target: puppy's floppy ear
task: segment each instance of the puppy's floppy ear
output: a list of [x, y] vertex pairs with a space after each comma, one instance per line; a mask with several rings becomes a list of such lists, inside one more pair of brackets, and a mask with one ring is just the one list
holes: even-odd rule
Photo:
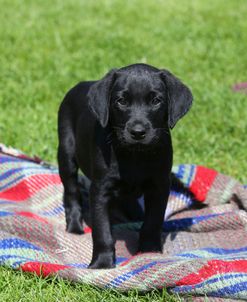
[[112, 69], [114, 70], [109, 71], [102, 79], [94, 83], [90, 88], [87, 95], [88, 99], [89, 107], [100, 123], [102, 127], [106, 127], [107, 123], [108, 123], [109, 113], [109, 104], [110, 98], [111, 88], [114, 82], [116, 74], [116, 69]]
[[181, 81], [168, 71], [166, 70], [161, 70], [161, 77], [165, 84], [168, 91], [168, 124], [171, 129], [174, 127], [178, 120], [184, 116], [188, 111], [190, 108], [192, 104], [193, 98], [192, 94], [189, 88], [182, 83]]

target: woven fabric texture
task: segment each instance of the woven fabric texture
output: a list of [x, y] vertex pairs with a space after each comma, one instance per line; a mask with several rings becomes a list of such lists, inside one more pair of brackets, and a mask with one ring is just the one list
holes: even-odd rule
[[205, 167], [193, 165], [181, 165], [174, 167], [173, 171], [184, 184], [193, 193], [194, 198], [186, 191], [172, 188], [164, 221], [164, 247], [163, 254], [153, 253], [135, 254], [137, 248], [138, 234], [141, 223], [114, 224], [113, 231], [116, 241], [117, 265], [115, 269], [101, 270], [86, 269], [91, 259], [92, 250], [91, 229], [85, 225], [85, 234], [81, 235], [69, 234], [65, 232], [65, 220], [62, 202], [63, 188], [56, 167], [46, 165], [39, 158], [31, 158], [15, 150], [0, 145], [0, 264], [45, 276], [55, 274], [63, 278], [94, 285], [104, 288], [114, 288], [124, 292], [134, 288], [140, 291], [146, 291], [156, 288], [160, 289], [166, 287], [170, 292], [177, 293], [185, 297], [189, 295], [195, 297], [196, 301], [202, 301], [204, 294], [208, 297], [208, 301], [218, 301], [247, 300], [247, 294], [247, 191], [245, 187], [232, 178]]

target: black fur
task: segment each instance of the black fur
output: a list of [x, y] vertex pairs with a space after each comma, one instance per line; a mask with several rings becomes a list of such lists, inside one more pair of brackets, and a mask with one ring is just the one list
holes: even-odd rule
[[170, 188], [172, 160], [172, 143], [169, 129], [174, 127], [176, 123], [190, 108], [192, 101], [192, 95], [189, 89], [168, 71], [159, 69], [145, 64], [135, 64], [119, 69], [110, 71], [105, 77], [98, 81], [82, 82], [71, 89], [65, 97], [59, 109], [58, 122], [59, 144], [58, 153], [59, 171], [64, 187], [64, 202], [66, 218], [67, 231], [72, 233], [83, 234], [82, 224], [83, 218], [82, 204], [78, 176], [78, 168], [91, 180], [90, 193], [90, 204], [93, 246], [93, 256], [89, 268], [110, 268], [115, 266], [115, 254], [114, 241], [111, 230], [112, 214], [116, 204], [128, 205], [123, 208], [127, 211], [132, 211], [138, 197], [144, 194], [145, 206], [144, 222], [140, 232], [139, 245], [139, 252], [162, 252], [161, 236], [163, 219]]

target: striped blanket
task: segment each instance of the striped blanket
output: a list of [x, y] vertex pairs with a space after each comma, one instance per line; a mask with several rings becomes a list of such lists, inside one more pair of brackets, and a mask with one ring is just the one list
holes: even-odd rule
[[65, 232], [65, 221], [62, 200], [63, 189], [56, 167], [47, 165], [37, 158], [30, 158], [19, 152], [0, 145], [0, 264], [45, 276], [55, 274], [63, 278], [94, 285], [104, 288], [113, 288], [123, 291], [135, 288], [140, 291], [147, 291], [155, 288], [159, 289], [166, 287], [169, 291], [184, 296], [189, 295], [195, 297], [198, 301], [206, 295], [209, 301], [236, 300], [247, 299], [247, 191], [245, 187], [230, 177], [221, 174], [211, 169], [194, 165], [181, 165], [174, 167], [173, 171], [177, 176], [193, 194], [194, 198], [186, 191], [172, 188], [164, 221], [164, 236], [165, 240], [163, 254], [153, 253], [135, 254], [138, 238], [138, 232], [141, 222], [114, 225], [113, 232], [116, 239], [116, 247], [117, 265], [115, 269], [101, 270], [90, 270], [86, 268], [90, 261], [92, 250], [91, 229], [85, 225], [85, 235], [73, 235]]

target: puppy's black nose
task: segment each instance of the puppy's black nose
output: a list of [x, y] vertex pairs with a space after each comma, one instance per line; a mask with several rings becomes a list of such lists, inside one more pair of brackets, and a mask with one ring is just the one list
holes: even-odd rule
[[136, 125], [129, 130], [130, 133], [132, 138], [136, 140], [140, 140], [145, 138], [146, 134], [146, 130], [145, 130], [144, 126], [143, 126], [139, 124]]

